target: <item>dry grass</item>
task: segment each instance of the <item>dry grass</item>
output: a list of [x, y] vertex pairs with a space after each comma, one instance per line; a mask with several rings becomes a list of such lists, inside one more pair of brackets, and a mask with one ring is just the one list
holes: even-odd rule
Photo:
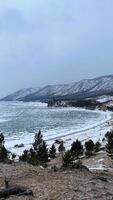
[[[15, 197], [10, 197], [9, 200], [19, 200], [17, 199], [24, 200], [108, 200], [113, 199], [113, 176], [111, 172], [92, 172], [92, 173], [85, 170], [79, 171], [81, 170], [64, 170], [66, 171], [61, 170], [61, 169], [54, 173], [52, 169], [50, 169], [52, 165], [61, 163], [61, 159], [58, 158], [51, 163], [47, 169], [43, 169], [39, 167], [34, 167], [28, 164], [19, 163], [15, 163], [10, 165], [4, 164], [0, 164], [0, 188], [4, 187], [4, 176], [6, 176], [10, 178], [10, 184], [13, 185], [19, 185], [26, 186], [33, 190], [34, 196], [34, 197], [21, 197], [13, 196]], [[90, 163], [92, 158], [86, 161], [86, 162]], [[101, 178], [104, 177], [104, 179]]]

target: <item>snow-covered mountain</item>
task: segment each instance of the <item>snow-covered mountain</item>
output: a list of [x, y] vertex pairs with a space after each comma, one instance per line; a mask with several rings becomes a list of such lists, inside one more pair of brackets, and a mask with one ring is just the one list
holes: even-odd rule
[[29, 88], [28, 90], [28, 94], [26, 95], [23, 90], [23, 96], [19, 94], [18, 93], [18, 92], [8, 96], [9, 97], [4, 98], [4, 100], [18, 100], [29, 101], [42, 100], [46, 100], [50, 99], [54, 97], [57, 99], [71, 99], [86, 98], [91, 97], [100, 96], [108, 94], [113, 95], [113, 75], [111, 75], [107, 76], [100, 77], [93, 79], [89, 79], [81, 80], [81, 81], [69, 84], [65, 84], [51, 85], [46, 86], [40, 89], [35, 89], [34, 93], [32, 88], [32, 92], [29, 92]]
[[2, 100], [9, 101], [17, 101], [22, 99], [20, 98], [24, 98], [24, 97], [32, 94], [40, 89], [41, 88], [26, 88], [22, 89], [7, 96], [2, 99]]

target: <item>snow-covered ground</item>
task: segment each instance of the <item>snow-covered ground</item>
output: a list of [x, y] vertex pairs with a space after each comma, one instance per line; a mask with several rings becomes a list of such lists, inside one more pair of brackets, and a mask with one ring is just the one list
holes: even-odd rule
[[101, 96], [95, 99], [99, 102], [102, 103], [109, 102], [107, 101], [113, 102], [113, 96], [107, 95], [109, 96], [104, 95], [102, 96]]
[[91, 127], [92, 126], [87, 127], [83, 130], [81, 130], [77, 132], [72, 133], [64, 137], [63, 138], [64, 142], [65, 140], [65, 145], [67, 148], [71, 148], [70, 147], [73, 141], [75, 141], [77, 139], [81, 140], [83, 143], [84, 144], [87, 140], [91, 139], [95, 142], [100, 141], [102, 144], [102, 140], [105, 136], [106, 132], [111, 130], [113, 125], [112, 126], [113, 120], [113, 114], [110, 112], [106, 112], [106, 118], [102, 121], [101, 121], [96, 124], [95, 124]]

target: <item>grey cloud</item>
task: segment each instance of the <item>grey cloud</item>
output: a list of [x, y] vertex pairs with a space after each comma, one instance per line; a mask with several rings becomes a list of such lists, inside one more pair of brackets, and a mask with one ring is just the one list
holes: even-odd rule
[[41, 85], [76, 81], [83, 78], [87, 78], [113, 73], [113, 61], [112, 57], [113, 53], [113, 21], [112, 23], [113, 14], [112, 10], [113, 6], [113, 1], [99, 0], [92, 1], [76, 0], [35, 0], [29, 1], [31, 0], [5, 0], [0, 2], [0, 85], [1, 95], [5, 94], [22, 87], [37, 86], [41, 86]]

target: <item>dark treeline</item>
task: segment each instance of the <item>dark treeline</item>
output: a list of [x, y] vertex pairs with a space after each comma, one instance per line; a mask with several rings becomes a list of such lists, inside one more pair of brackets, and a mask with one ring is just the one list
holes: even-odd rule
[[48, 107], [55, 107], [53, 106], [58, 107], [77, 107], [84, 108], [92, 110], [95, 110], [97, 108], [101, 110], [106, 110], [113, 111], [113, 106], [111, 105], [106, 105], [111, 101], [109, 100], [105, 102], [100, 102], [93, 98], [89, 99], [77, 100], [64, 100], [64, 101], [54, 98], [48, 101]]

